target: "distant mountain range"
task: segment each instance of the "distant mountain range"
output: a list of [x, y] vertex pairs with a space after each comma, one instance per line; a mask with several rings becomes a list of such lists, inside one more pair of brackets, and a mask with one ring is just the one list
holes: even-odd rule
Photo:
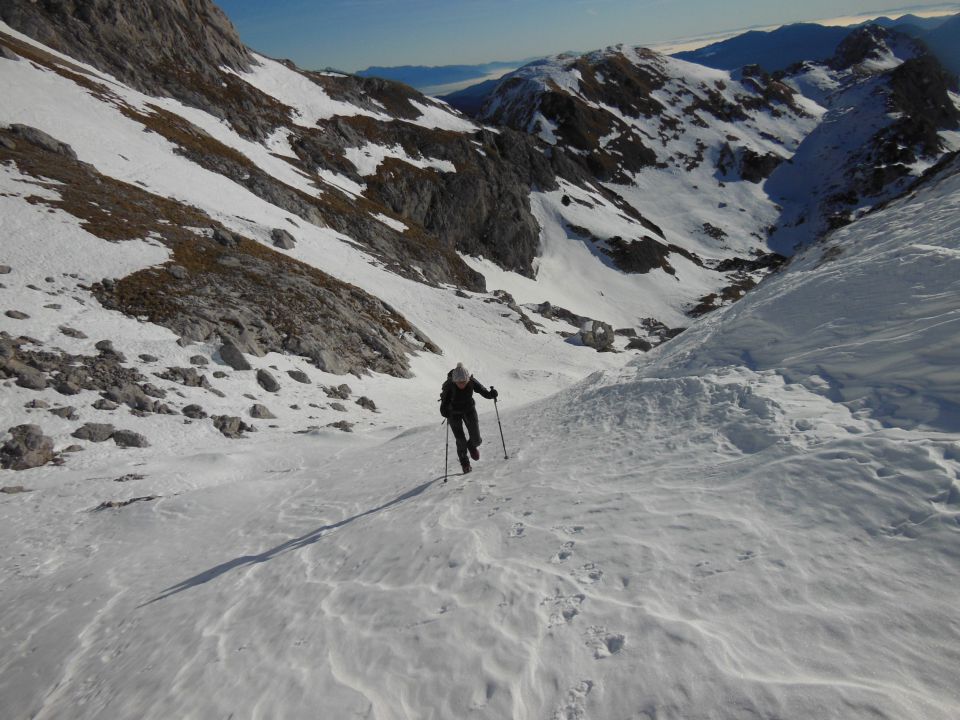
[[532, 57], [523, 60], [495, 62], [472, 65], [418, 66], [406, 66], [386, 67], [372, 66], [355, 74], [364, 77], [374, 77], [401, 82], [419, 90], [432, 87], [452, 84], [473, 80], [481, 80], [494, 73], [515, 69], [531, 61]]
[[[827, 26], [810, 23], [801, 23], [783, 26], [772, 31], [750, 31], [729, 39], [694, 50], [676, 53], [675, 57], [716, 69], [734, 70], [747, 65], [758, 64], [768, 72], [781, 71], [801, 61], [820, 62], [833, 56], [842, 41], [855, 29], [869, 25], [897, 30], [927, 43], [940, 60], [954, 72], [960, 72], [960, 49], [960, 16], [928, 18], [906, 15], [895, 20], [884, 17], [852, 27]], [[949, 59], [950, 55], [956, 60], [952, 65]]]

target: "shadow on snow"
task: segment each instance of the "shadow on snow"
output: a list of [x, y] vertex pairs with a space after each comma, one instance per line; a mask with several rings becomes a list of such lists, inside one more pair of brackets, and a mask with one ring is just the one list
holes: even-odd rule
[[226, 573], [235, 569], [268, 561], [281, 554], [289, 551], [303, 548], [315, 543], [330, 532], [345, 526], [361, 518], [378, 513], [421, 494], [434, 483], [444, 478], [438, 477], [424, 483], [384, 504], [355, 515], [333, 524], [323, 526], [301, 536], [287, 541], [273, 548], [258, 554], [241, 556], [216, 566], [170, 587], [162, 591], [160, 595], [138, 606], [138, 609], [184, 591], [204, 584]]

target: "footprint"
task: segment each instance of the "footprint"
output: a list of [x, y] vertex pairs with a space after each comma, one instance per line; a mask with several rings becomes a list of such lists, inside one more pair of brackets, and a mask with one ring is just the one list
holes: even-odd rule
[[626, 644], [626, 637], [622, 634], [612, 633], [608, 632], [606, 628], [599, 626], [591, 626], [585, 634], [585, 644], [592, 649], [593, 653], [595, 659], [603, 659], [620, 653]]
[[580, 583], [593, 584], [599, 582], [603, 575], [603, 570], [595, 563], [591, 562], [585, 564], [572, 573]]
[[589, 680], [583, 680], [573, 687], [567, 692], [563, 702], [555, 711], [551, 720], [585, 720], [586, 716], [585, 702], [594, 685], [593, 681]]
[[751, 550], [746, 550], [739, 553], [737, 557], [738, 562], [745, 562], [753, 559], [756, 557], [756, 553]]
[[585, 599], [585, 595], [578, 594], [566, 596], [559, 594], [544, 600], [540, 605], [550, 605], [550, 614], [548, 624], [548, 628], [560, 625], [569, 624], [580, 612], [581, 607]]
[[513, 523], [513, 525], [509, 534], [510, 537], [518, 538], [524, 536], [525, 528], [524, 524], [520, 522]]
[[564, 562], [572, 556], [575, 543], [572, 541], [568, 541], [563, 544], [561, 548], [554, 556], [551, 561], [555, 563]]

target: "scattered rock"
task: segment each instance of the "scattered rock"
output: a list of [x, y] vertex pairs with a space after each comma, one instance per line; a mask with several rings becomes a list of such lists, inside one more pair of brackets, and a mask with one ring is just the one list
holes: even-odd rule
[[354, 424], [344, 420], [343, 420], [328, 424], [327, 427], [332, 427], [340, 430], [344, 432], [353, 432]]
[[304, 384], [310, 384], [311, 382], [310, 378], [305, 372], [298, 370], [291, 370], [286, 373], [297, 382]]
[[25, 408], [32, 409], [46, 409], [50, 407], [49, 403], [43, 400], [37, 399], [27, 402], [24, 406]]
[[76, 412], [76, 408], [72, 406], [66, 406], [49, 410], [50, 413], [59, 417], [71, 420], [77, 420], [79, 417]]
[[141, 434], [128, 430], [119, 430], [114, 432], [112, 438], [118, 447], [125, 448], [135, 447], [140, 448], [149, 447], [150, 445], [146, 438]]
[[245, 371], [253, 368], [246, 360], [243, 354], [233, 342], [228, 341], [223, 344], [219, 351], [222, 361], [234, 370]]
[[248, 425], [239, 417], [222, 415], [223, 416], [213, 416], [212, 420], [215, 427], [225, 436], [232, 439], [238, 439], [243, 437], [243, 432], [252, 431], [256, 429]]
[[219, 244], [225, 247], [232, 248], [239, 246], [239, 239], [231, 232], [222, 228], [216, 227], [213, 231], [213, 239]]
[[261, 404], [254, 404], [249, 411], [251, 417], [258, 419], [275, 419], [276, 417], [267, 407]]
[[627, 350], [639, 350], [645, 352], [649, 352], [654, 346], [648, 341], [642, 338], [632, 338], [626, 347]]
[[12, 272], [12, 268], [8, 265], [0, 265], [0, 275], [10, 274]]
[[96, 409], [107, 411], [112, 411], [117, 409], [119, 405], [107, 399], [101, 398], [91, 405]]
[[81, 446], [76, 444], [72, 444], [64, 449], [61, 453], [71, 453], [80, 452], [85, 449]]
[[593, 320], [586, 324], [581, 328], [580, 337], [582, 343], [601, 352], [608, 351], [613, 347], [615, 336], [612, 326], [597, 320]]
[[79, 394], [82, 390], [82, 388], [72, 381], [63, 381], [57, 385], [55, 389], [61, 394], [68, 396]]
[[190, 363], [194, 365], [204, 366], [209, 364], [209, 360], [205, 356], [199, 355], [195, 355], [190, 357]]
[[373, 400], [365, 396], [361, 396], [355, 403], [359, 405], [364, 408], [373, 412], [377, 412], [377, 408]]
[[133, 473], [130, 473], [114, 479], [113, 482], [123, 483], [125, 482], [141, 480], [145, 478], [145, 475]]
[[228, 377], [228, 374], [222, 371], [217, 371], [213, 372], [213, 377], [216, 379], [223, 379]]
[[60, 326], [59, 329], [61, 333], [69, 337], [80, 339], [86, 339], [88, 336], [83, 332], [73, 328], [66, 326]]
[[295, 238], [287, 231], [280, 228], [271, 230], [271, 238], [275, 247], [288, 250], [293, 249], [296, 244]]
[[44, 390], [48, 385], [47, 379], [43, 372], [14, 361], [10, 361], [6, 368], [13, 371], [17, 378], [16, 383], [17, 386], [33, 390]]
[[348, 399], [352, 393], [351, 388], [345, 384], [341, 384], [335, 388], [329, 387], [324, 387], [323, 390], [328, 397], [344, 400]]
[[29, 319], [30, 317], [29, 315], [20, 311], [14, 310], [9, 310], [5, 312], [6, 316], [12, 319]]
[[208, 417], [208, 415], [199, 404], [191, 404], [186, 406], [182, 409], [182, 413], [186, 416], [193, 419], [204, 419]]
[[142, 362], [147, 363], [157, 362], [159, 359], [158, 357], [148, 354], [140, 354], [138, 357]]
[[343, 412], [347, 412], [347, 408], [343, 404], [336, 402], [330, 404], [330, 408], [336, 411]]
[[115, 431], [114, 426], [110, 424], [92, 423], [86, 423], [72, 433], [72, 437], [79, 439], [98, 443], [107, 441], [114, 435]]
[[173, 277], [178, 280], [182, 280], [187, 278], [188, 274], [187, 269], [180, 265], [172, 265], [167, 267], [167, 272]]
[[0, 449], [0, 467], [5, 469], [22, 470], [41, 466], [53, 460], [55, 455], [53, 440], [44, 435], [39, 425], [25, 424], [10, 428], [8, 432], [13, 436]]
[[270, 372], [264, 369], [259, 369], [256, 375], [257, 381], [259, 385], [269, 392], [276, 392], [280, 390], [280, 385]]
[[162, 389], [150, 383], [143, 383], [140, 387], [145, 394], [151, 397], [158, 398], [165, 398], [167, 393]]
[[62, 305], [57, 303], [52, 303], [50, 304], [44, 305], [44, 308], [49, 309], [55, 310], [59, 310], [62, 309]]
[[7, 486], [0, 488], [0, 493], [7, 494], [18, 494], [23, 493], [30, 492], [32, 491], [26, 489], [22, 486]]
[[155, 500], [159, 498], [159, 496], [144, 496], [122, 501], [105, 501], [95, 508], [94, 511], [101, 511], [107, 509], [115, 509], [124, 507], [137, 502], [146, 502]]
[[210, 388], [210, 384], [206, 377], [192, 367], [187, 368], [171, 367], [166, 369], [163, 373], [154, 373], [159, 378], [179, 383], [188, 387], [195, 387]]

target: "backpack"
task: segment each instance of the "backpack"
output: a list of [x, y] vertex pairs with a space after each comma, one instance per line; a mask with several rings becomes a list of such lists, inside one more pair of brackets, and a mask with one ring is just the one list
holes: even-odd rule
[[438, 401], [440, 404], [440, 412], [442, 416], [447, 417], [444, 414], [443, 402], [444, 396], [446, 393], [452, 380], [453, 368], [448, 373], [446, 379], [441, 387], [441, 392]]

